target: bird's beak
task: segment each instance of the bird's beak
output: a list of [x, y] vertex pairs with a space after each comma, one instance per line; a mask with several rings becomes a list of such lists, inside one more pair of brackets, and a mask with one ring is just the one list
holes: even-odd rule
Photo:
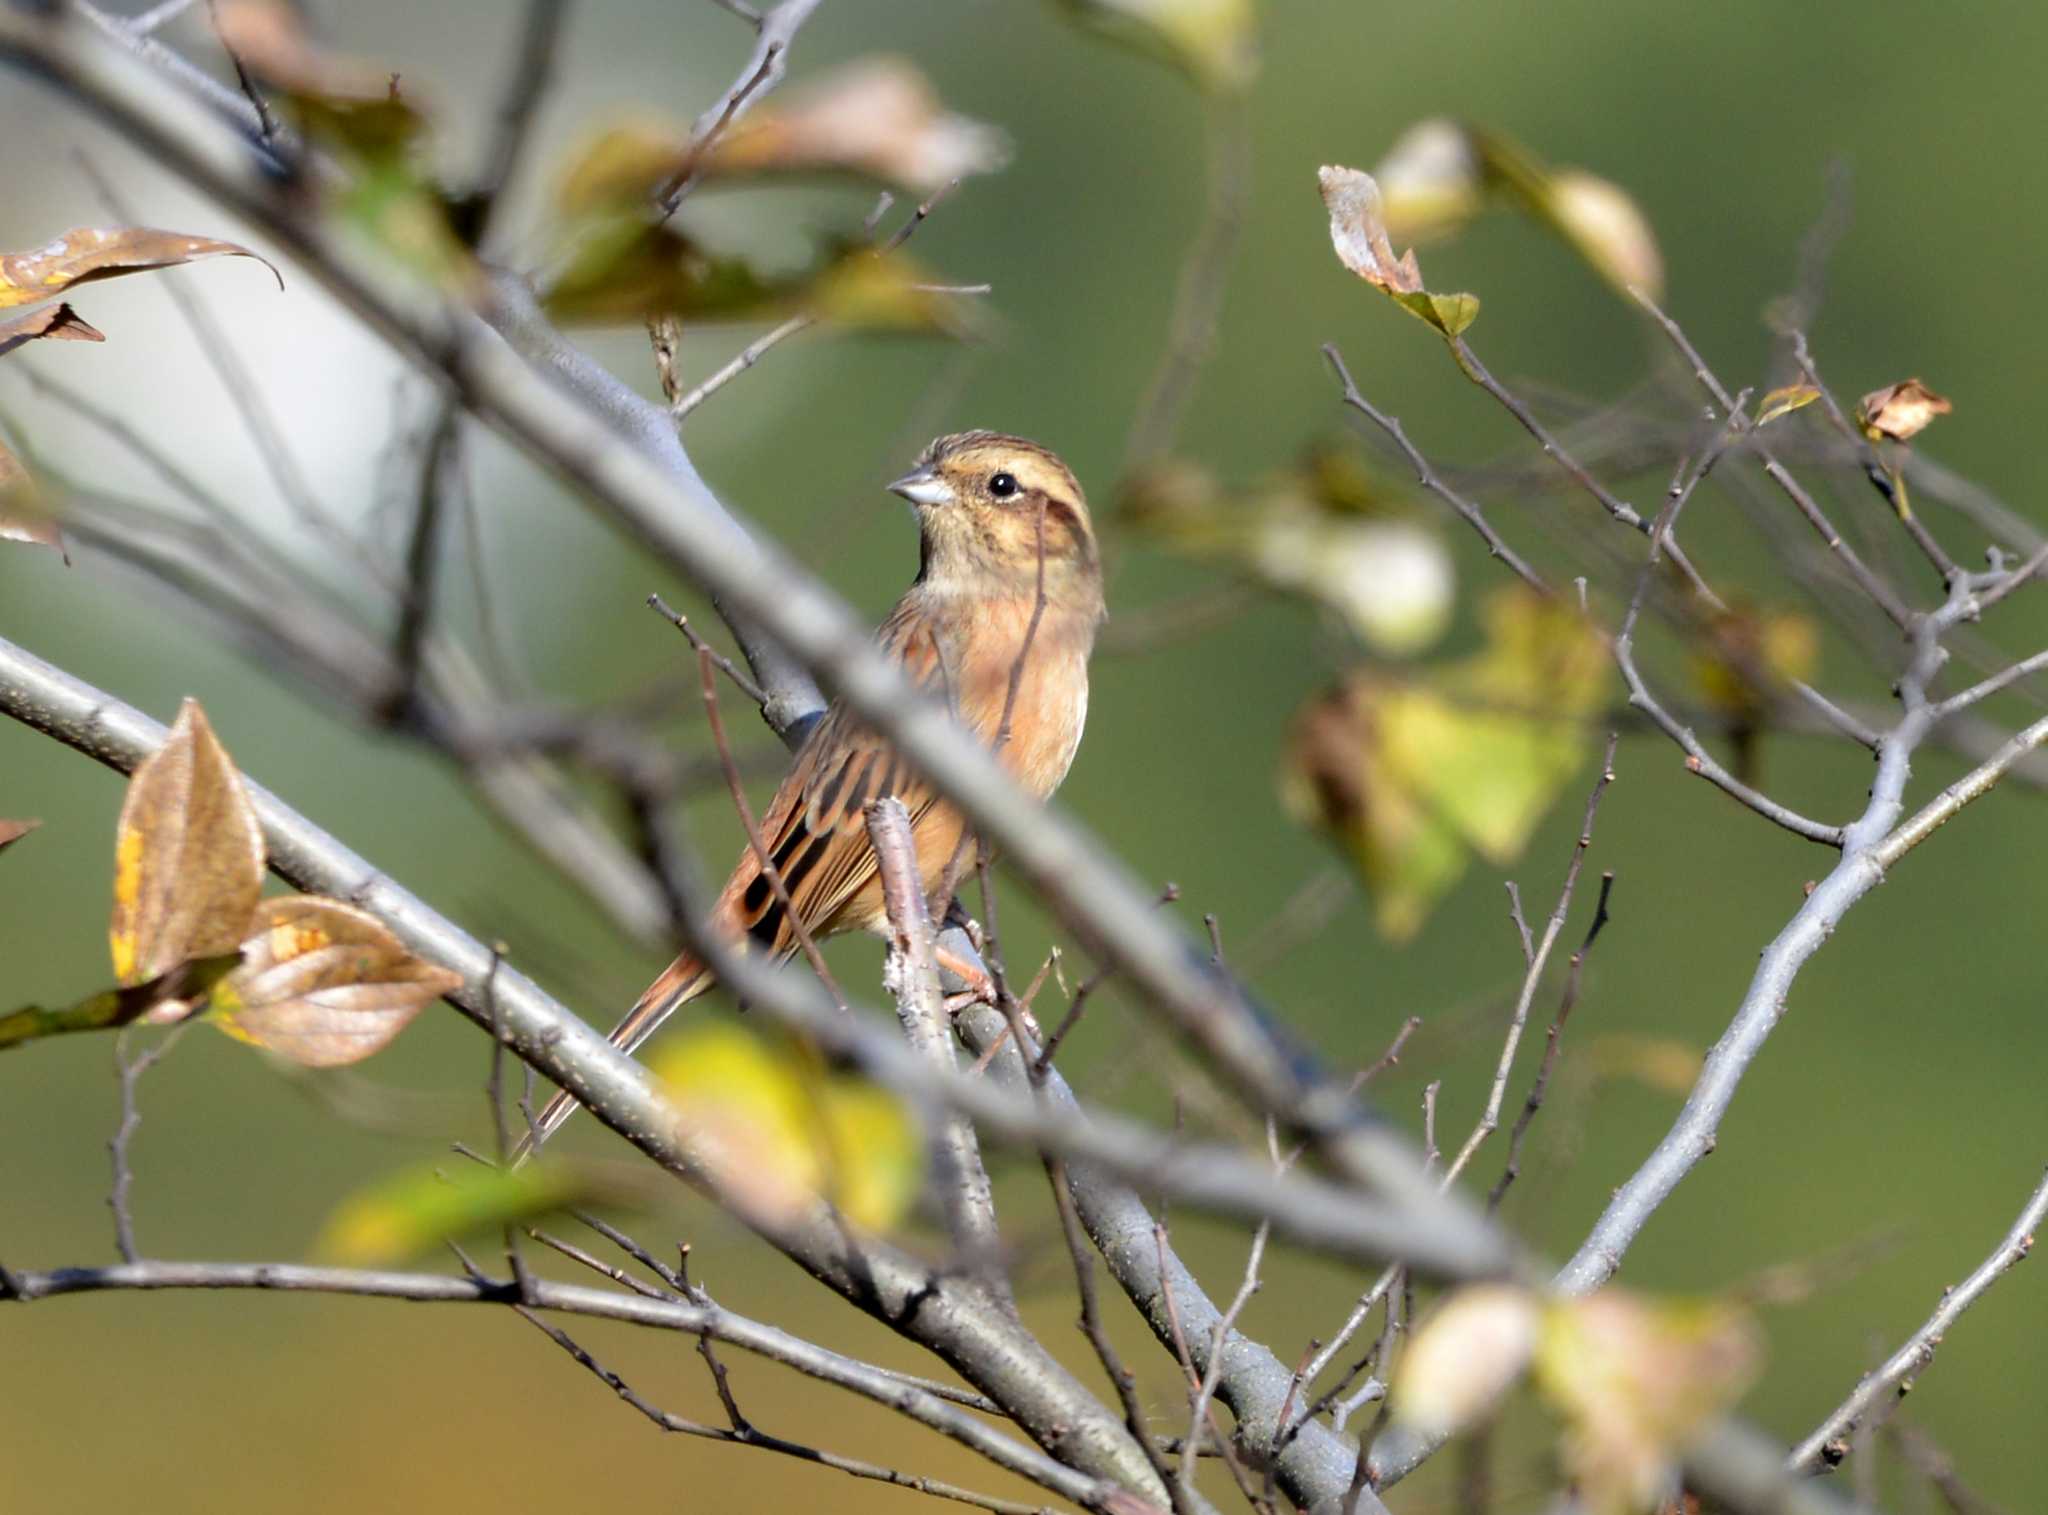
[[938, 507], [953, 504], [955, 497], [953, 487], [928, 466], [915, 470], [887, 485], [888, 490], [921, 507]]

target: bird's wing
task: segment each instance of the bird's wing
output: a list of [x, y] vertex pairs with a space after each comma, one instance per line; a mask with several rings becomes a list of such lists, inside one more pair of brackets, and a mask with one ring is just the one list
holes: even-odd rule
[[[939, 798], [898, 753], [836, 700], [809, 737], [762, 820], [760, 836], [800, 920], [813, 932], [826, 928], [876, 875], [877, 867], [863, 812], [867, 803], [891, 793], [904, 802], [915, 828]], [[782, 905], [749, 842], [721, 901], [735, 929], [775, 956], [786, 956], [798, 946]], [[948, 660], [929, 621], [912, 601], [904, 602], [878, 632], [878, 641], [920, 688], [944, 695], [948, 688]]]

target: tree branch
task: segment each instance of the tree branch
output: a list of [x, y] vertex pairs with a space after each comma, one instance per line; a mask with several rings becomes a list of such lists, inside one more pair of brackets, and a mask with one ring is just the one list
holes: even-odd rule
[[1906, 1395], [1920, 1371], [1929, 1365], [1948, 1330], [1988, 1289], [2030, 1253], [2036, 1232], [2048, 1210], [2048, 1176], [2043, 1176], [1997, 1249], [1960, 1284], [1945, 1291], [1940, 1306], [1882, 1366], [1861, 1380], [1854, 1391], [1789, 1455], [1788, 1466], [1795, 1472], [1811, 1473], [1831, 1470], [1847, 1458], [1852, 1432], [1886, 1394]]

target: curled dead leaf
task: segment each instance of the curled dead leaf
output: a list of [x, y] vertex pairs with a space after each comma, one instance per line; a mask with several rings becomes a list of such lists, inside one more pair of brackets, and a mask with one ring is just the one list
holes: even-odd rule
[[1471, 294], [1436, 294], [1426, 290], [1412, 249], [1396, 258], [1387, 234], [1380, 191], [1372, 176], [1360, 170], [1335, 165], [1319, 168], [1320, 191], [1330, 217], [1330, 235], [1336, 255], [1346, 268], [1390, 297], [1395, 303], [1449, 338], [1459, 336], [1477, 317], [1480, 301]]
[[231, 242], [150, 228], [75, 228], [36, 250], [0, 256], [0, 308], [30, 304], [86, 282], [176, 266], [215, 257], [245, 257], [261, 263], [274, 274], [281, 290], [284, 281], [275, 266], [249, 249]]
[[373, 915], [336, 900], [295, 894], [261, 901], [242, 949], [242, 964], [213, 993], [217, 1024], [233, 1035], [307, 1067], [337, 1067], [361, 1061], [389, 1044], [428, 1004], [460, 987], [461, 975], [416, 957]]
[[117, 826], [115, 899], [108, 935], [116, 977], [125, 985], [156, 977], [189, 960], [234, 952], [242, 943], [261, 891], [265, 854], [262, 833], [240, 777], [195, 700], [186, 699], [164, 745], [136, 768], [129, 784]]
[[50, 340], [104, 342], [106, 336], [81, 318], [67, 301], [46, 305], [0, 322], [0, 356], [33, 340]]
[[1866, 434], [1873, 440], [1885, 438], [1901, 441], [1909, 440], [1927, 427], [1935, 419], [1953, 412], [1953, 404], [1949, 399], [1933, 391], [1916, 377], [1885, 386], [1864, 396], [1859, 403], [1858, 419]]

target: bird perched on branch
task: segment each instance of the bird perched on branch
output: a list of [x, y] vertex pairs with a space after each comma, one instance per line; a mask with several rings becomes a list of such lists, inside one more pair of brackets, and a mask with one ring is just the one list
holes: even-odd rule
[[[920, 526], [920, 573], [877, 633], [878, 645], [918, 688], [944, 700], [969, 731], [996, 751], [997, 761], [1034, 796], [1048, 797], [1064, 779], [1082, 736], [1088, 701], [1087, 665], [1104, 608], [1097, 548], [1082, 490], [1072, 473], [1053, 452], [1024, 438], [972, 430], [937, 439], [909, 473], [887, 487], [912, 503]], [[763, 818], [758, 836], [782, 887], [778, 890], [749, 841], [713, 909], [712, 927], [744, 948], [786, 961], [801, 945], [782, 894], [812, 939], [854, 929], [887, 932], [883, 893], [863, 808], [885, 794], [899, 797], [910, 814], [923, 888], [929, 897], [956, 873], [968, 842], [965, 818], [840, 701], [835, 700], [807, 737]], [[713, 973], [687, 951], [659, 975], [609, 1037], [629, 1053], [650, 1037], [675, 1010], [714, 987]], [[538, 1139], [550, 1134], [576, 1107], [566, 1091], [549, 1102], [536, 1122]]]

